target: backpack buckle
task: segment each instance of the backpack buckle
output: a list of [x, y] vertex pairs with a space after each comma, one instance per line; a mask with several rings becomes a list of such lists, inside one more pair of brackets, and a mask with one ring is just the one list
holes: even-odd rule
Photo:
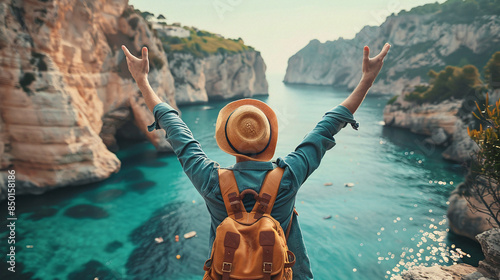
[[222, 268], [222, 272], [231, 272], [232, 268], [232, 263], [224, 262], [223, 261]]
[[272, 273], [272, 263], [270, 262], [264, 262], [263, 265], [263, 272], [266, 273]]

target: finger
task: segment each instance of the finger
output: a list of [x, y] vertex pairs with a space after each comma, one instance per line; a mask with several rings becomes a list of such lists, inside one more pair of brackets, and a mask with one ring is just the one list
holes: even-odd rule
[[148, 55], [148, 51], [147, 47], [143, 47], [142, 50], [142, 58], [144, 70], [145, 73], [149, 73], [149, 64]]
[[129, 52], [128, 48], [124, 45], [122, 45], [122, 49], [127, 58], [131, 59], [133, 58], [137, 58]]
[[381, 52], [375, 57], [377, 58], [384, 59], [388, 52], [391, 46], [390, 44], [386, 43], [383, 48]]
[[363, 59], [366, 61], [370, 60], [369, 59], [369, 53], [370, 51], [368, 46], [364, 46], [363, 55]]

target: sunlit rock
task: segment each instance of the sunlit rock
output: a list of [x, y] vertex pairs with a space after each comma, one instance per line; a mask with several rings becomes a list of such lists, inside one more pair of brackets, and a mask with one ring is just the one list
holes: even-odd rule
[[479, 267], [485, 270], [489, 273], [493, 275], [498, 279], [500, 279], [500, 228], [495, 228], [490, 230], [476, 236], [477, 239], [481, 245], [483, 252], [485, 256], [485, 260], [479, 262]]
[[445, 151], [441, 154], [444, 158], [458, 162], [462, 162], [470, 160], [472, 154], [478, 150], [478, 145], [467, 135], [467, 121], [460, 116], [459, 112], [463, 104], [463, 100], [448, 100], [438, 103], [429, 103], [417, 104], [404, 99], [413, 89], [413, 87], [408, 87], [391, 103], [386, 105], [383, 116], [386, 126], [398, 127], [408, 129], [414, 133], [429, 136], [426, 140], [416, 143], [425, 154], [428, 156], [436, 152], [436, 146], [442, 146], [446, 147]]
[[[114, 146], [116, 130], [126, 123], [132, 123], [159, 149], [169, 149], [162, 131], [147, 134], [146, 127], [154, 120], [128, 71], [121, 47], [123, 43], [136, 55], [142, 46], [148, 46], [152, 60], [149, 78], [152, 86], [162, 99], [175, 106], [173, 81], [163, 49], [144, 20], [130, 9], [127, 0], [107, 1], [102, 0], [88, 1], [65, 0], [47, 1], [1, 1], [0, 10], [0, 170], [14, 169], [16, 173], [16, 194], [31, 193], [42, 193], [49, 189], [66, 186], [77, 185], [103, 180], [120, 169], [120, 161], [108, 148]], [[0, 199], [5, 195], [5, 190], [0, 190]], [[6, 175], [4, 170], [0, 175]]]
[[407, 271], [402, 272], [401, 276], [394, 279], [415, 280], [421, 280], [436, 279], [443, 280], [460, 280], [464, 276], [474, 272], [477, 270], [475, 267], [465, 264], [457, 264], [450, 266], [438, 266], [440, 265], [430, 267], [418, 266], [412, 268]]
[[356, 87], [362, 75], [361, 63], [363, 48], [366, 44], [371, 48], [370, 55], [372, 57], [379, 53], [385, 43], [389, 42], [392, 46], [384, 64], [384, 68], [370, 90], [381, 93], [393, 94], [401, 92], [406, 85], [415, 85], [427, 80], [427, 72], [432, 69], [441, 69], [452, 63], [474, 64], [477, 68], [482, 68], [491, 54], [498, 50], [498, 42], [500, 38], [500, 15], [489, 15], [479, 16], [467, 23], [458, 23], [443, 21], [441, 14], [415, 14], [393, 15], [381, 20], [380, 26], [365, 26], [351, 39], [340, 38], [334, 41], [327, 41], [323, 43], [315, 39], [289, 59], [284, 82], [289, 83], [323, 85], [332, 85], [351, 88]]
[[206, 102], [210, 100], [228, 99], [240, 97], [251, 97], [255, 95], [268, 95], [268, 84], [265, 75], [266, 66], [259, 52], [249, 50], [241, 53], [231, 54], [211, 54], [201, 58], [185, 53], [174, 53], [169, 55], [170, 63], [170, 69], [175, 80], [176, 96], [176, 102], [180, 105], [193, 103]]

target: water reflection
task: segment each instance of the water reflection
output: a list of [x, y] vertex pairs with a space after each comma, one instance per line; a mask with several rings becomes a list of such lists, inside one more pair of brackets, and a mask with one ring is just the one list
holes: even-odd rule
[[[409, 222], [421, 228], [408, 240], [404, 240], [404, 244], [412, 244], [408, 246], [403, 246], [399, 252], [381, 252], [377, 258], [379, 264], [386, 262], [391, 263], [398, 262], [387, 274], [384, 278], [390, 278], [413, 266], [420, 265], [428, 266], [437, 265], [449, 265], [463, 262], [477, 266], [479, 260], [484, 258], [480, 246], [476, 243], [465, 238], [461, 238], [450, 232], [448, 228], [446, 215], [438, 216], [435, 212], [441, 213], [446, 212], [449, 203], [447, 199], [458, 181], [463, 180], [461, 176], [451, 180], [443, 178], [443, 169], [456, 174], [465, 174], [466, 170], [463, 165], [449, 162], [443, 159], [441, 155], [443, 148], [425, 142], [426, 136], [417, 135], [403, 129], [391, 127], [383, 127], [381, 144], [386, 148], [385, 154], [389, 160], [407, 166], [411, 166], [425, 171], [426, 177], [434, 179], [412, 185], [420, 190], [417, 194], [423, 198], [420, 203], [412, 203], [415, 209], [422, 208], [421, 212], [429, 212], [423, 215], [428, 217], [418, 221], [410, 216], [406, 225], [393, 229], [394, 233], [407, 230]], [[416, 201], [414, 197], [401, 196], [400, 200], [409, 203]], [[404, 178], [415, 181], [415, 175], [409, 169]], [[384, 227], [376, 235], [384, 236]], [[396, 226], [401, 220], [399, 217], [393, 221]]]

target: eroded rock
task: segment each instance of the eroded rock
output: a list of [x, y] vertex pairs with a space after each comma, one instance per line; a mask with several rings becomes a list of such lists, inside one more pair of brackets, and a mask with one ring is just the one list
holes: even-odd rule
[[[149, 79], [153, 88], [163, 100], [175, 106], [173, 79], [160, 42], [156, 39], [145, 21], [130, 8], [127, 0], [106, 1], [102, 0], [86, 1], [67, 0], [45, 1], [11, 1], [0, 2], [0, 169], [13, 169], [16, 173], [16, 194], [31, 193], [42, 193], [52, 188], [89, 183], [105, 179], [120, 169], [120, 160], [106, 147], [113, 145], [115, 131], [126, 122], [133, 122], [159, 150], [169, 149], [162, 130], [146, 134], [146, 127], [154, 120], [128, 71], [125, 59], [120, 47], [123, 43], [136, 55], [144, 45], [149, 48], [152, 61]], [[0, 199], [5, 196], [6, 184], [0, 184]], [[6, 171], [1, 171], [1, 175], [5, 181]]]

